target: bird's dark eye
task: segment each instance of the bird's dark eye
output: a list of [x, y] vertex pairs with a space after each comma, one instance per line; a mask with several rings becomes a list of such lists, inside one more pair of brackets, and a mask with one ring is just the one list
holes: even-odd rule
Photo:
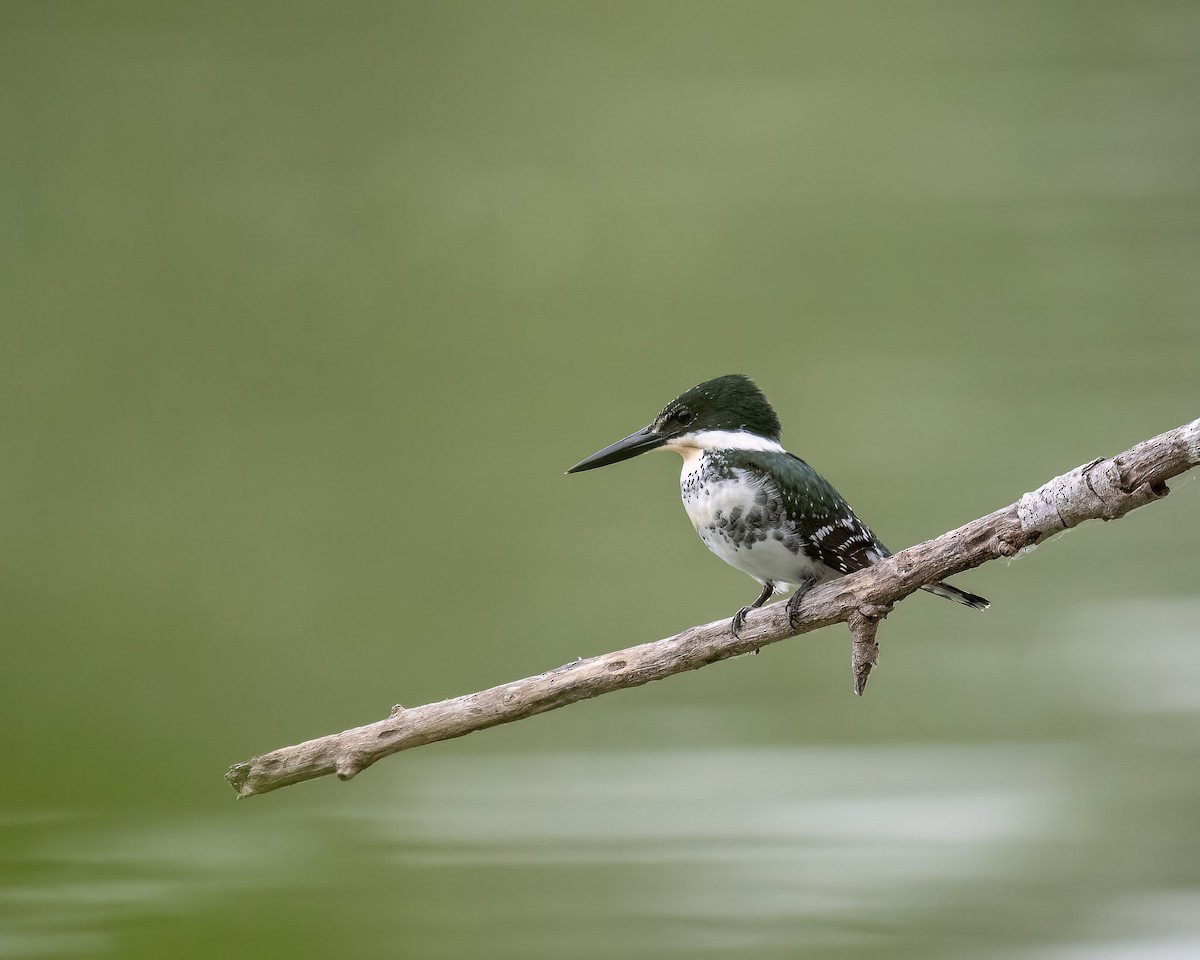
[[690, 410], [685, 409], [681, 409], [674, 412], [673, 419], [682, 426], [685, 426], [694, 420], [694, 416]]

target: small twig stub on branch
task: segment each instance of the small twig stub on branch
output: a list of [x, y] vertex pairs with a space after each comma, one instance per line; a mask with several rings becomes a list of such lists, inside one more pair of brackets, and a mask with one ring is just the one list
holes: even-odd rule
[[852, 611], [847, 621], [852, 637], [852, 662], [853, 692], [860, 697], [864, 693], [870, 674], [877, 664], [879, 657], [879, 645], [876, 636], [879, 624], [892, 608], [890, 604], [886, 606], [875, 606], [865, 605]]

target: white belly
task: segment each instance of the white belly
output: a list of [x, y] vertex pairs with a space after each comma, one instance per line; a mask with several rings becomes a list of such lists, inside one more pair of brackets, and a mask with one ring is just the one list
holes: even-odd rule
[[[786, 592], [808, 578], [827, 579], [837, 574], [823, 565], [810, 560], [798, 546], [799, 538], [793, 525], [782, 516], [781, 505], [771, 496], [763, 497], [758, 486], [742, 475], [736, 480], [709, 479], [701, 481], [699, 458], [685, 462], [681, 482], [684, 506], [689, 518], [706, 546], [724, 561], [762, 584], [773, 583], [777, 593]], [[751, 525], [746, 522], [748, 518], [757, 521]]]

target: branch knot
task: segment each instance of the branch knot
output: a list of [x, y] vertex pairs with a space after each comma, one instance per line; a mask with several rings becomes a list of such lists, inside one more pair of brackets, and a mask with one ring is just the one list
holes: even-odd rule
[[1123, 457], [1109, 458], [1098, 458], [1050, 481], [1033, 491], [1026, 493], [1017, 504], [1017, 510], [1023, 531], [1041, 537], [1071, 528], [1089, 519], [1114, 520], [1134, 509], [1158, 499], [1166, 493], [1166, 485], [1127, 479]]

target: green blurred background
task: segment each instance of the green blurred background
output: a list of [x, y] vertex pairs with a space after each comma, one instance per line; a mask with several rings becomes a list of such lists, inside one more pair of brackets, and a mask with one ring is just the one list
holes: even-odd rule
[[756, 586], [706, 553], [678, 505], [676, 458], [663, 456], [567, 479], [567, 465], [641, 425], [678, 390], [727, 371], [753, 374], [781, 412], [785, 444], [826, 473], [889, 544], [901, 548], [1005, 504], [1054, 475], [1200, 415], [1200, 6], [1185, 2], [941, 3], [5, 3], [0, 9], [0, 629], [6, 653], [0, 680], [0, 957], [791, 957], [1104, 959], [1200, 957], [1198, 487], [1179, 482], [1170, 501], [959, 579], [995, 602], [984, 616], [917, 596], [886, 624], [882, 661], [865, 700], [850, 696], [847, 636], [833, 629], [690, 675], [385, 761], [348, 785], [324, 780], [239, 804], [221, 777], [231, 762], [420, 703], [464, 693], [733, 613]]

